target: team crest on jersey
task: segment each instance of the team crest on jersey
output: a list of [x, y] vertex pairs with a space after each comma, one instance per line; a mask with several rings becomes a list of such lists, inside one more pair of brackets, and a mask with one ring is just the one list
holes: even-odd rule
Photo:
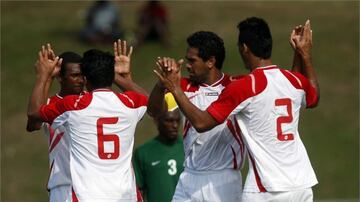
[[217, 92], [207, 92], [206, 91], [205, 96], [217, 96], [220, 94]]

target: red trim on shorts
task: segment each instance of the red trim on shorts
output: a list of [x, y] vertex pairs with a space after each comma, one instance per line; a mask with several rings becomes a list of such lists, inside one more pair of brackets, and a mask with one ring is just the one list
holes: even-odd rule
[[260, 177], [256, 168], [255, 160], [253, 158], [249, 152], [248, 152], [250, 159], [251, 160], [254, 171], [256, 182], [260, 192], [267, 192], [267, 191], [264, 187], [261, 181]]
[[72, 187], [72, 202], [79, 202], [77, 198], [76, 194], [73, 189]]
[[51, 153], [53, 149], [54, 149], [57, 144], [58, 146], [58, 144], [63, 136], [64, 134], [64, 132], [59, 133], [57, 136], [56, 136], [54, 141], [50, 144], [49, 153]]

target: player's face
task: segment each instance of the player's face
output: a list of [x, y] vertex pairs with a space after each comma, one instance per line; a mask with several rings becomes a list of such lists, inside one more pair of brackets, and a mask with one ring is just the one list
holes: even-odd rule
[[166, 139], [171, 140], [176, 140], [178, 136], [179, 129], [180, 123], [180, 115], [179, 110], [173, 110], [175, 111], [167, 112], [163, 117], [159, 118], [158, 127], [158, 129], [160, 133], [160, 135], [164, 136]]
[[198, 56], [199, 51], [198, 48], [189, 47], [187, 50], [186, 59], [187, 60], [186, 67], [189, 74], [189, 77], [190, 81], [196, 84], [200, 84], [205, 82], [207, 79], [209, 75], [209, 69], [205, 61], [203, 61], [203, 59]]
[[65, 73], [61, 79], [61, 87], [63, 91], [64, 92], [68, 95], [73, 94], [79, 94], [83, 91], [84, 85], [84, 78], [81, 72], [80, 64], [76, 63], [68, 63], [65, 67], [66, 69]]

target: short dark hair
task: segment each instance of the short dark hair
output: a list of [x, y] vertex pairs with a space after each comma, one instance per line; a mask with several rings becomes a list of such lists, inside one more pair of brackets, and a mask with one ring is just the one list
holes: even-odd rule
[[83, 54], [83, 57], [81, 65], [81, 69], [82, 73], [91, 84], [94, 89], [99, 88], [108, 87], [112, 85], [114, 78], [114, 56], [108, 52], [104, 52], [96, 49], [92, 49], [87, 51]]
[[272, 47], [272, 38], [270, 30], [268, 24], [263, 19], [256, 17], [250, 17], [240, 22], [237, 27], [239, 30], [238, 43], [239, 45], [244, 44], [246, 44], [253, 54], [258, 57], [265, 59], [269, 59], [271, 57]]
[[60, 72], [60, 76], [64, 76], [66, 72], [66, 65], [69, 63], [81, 63], [82, 57], [78, 54], [74, 52], [68, 51], [66, 51], [59, 55], [60, 58], [62, 58], [62, 62]]
[[215, 67], [219, 69], [221, 69], [225, 58], [225, 49], [223, 40], [217, 35], [215, 33], [207, 31], [200, 31], [194, 33], [187, 38], [187, 42], [189, 46], [194, 48], [198, 48], [199, 52], [198, 54], [200, 58], [204, 61], [205, 61], [209, 60], [211, 56], [214, 56], [216, 60]]

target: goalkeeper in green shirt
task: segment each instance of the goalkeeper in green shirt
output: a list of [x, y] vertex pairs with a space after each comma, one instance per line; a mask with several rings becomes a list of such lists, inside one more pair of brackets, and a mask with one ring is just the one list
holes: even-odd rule
[[180, 113], [172, 94], [169, 93], [164, 96], [168, 107], [168, 112], [164, 114], [160, 114], [155, 118], [159, 135], [137, 148], [135, 151], [133, 162], [136, 178], [137, 185], [143, 195], [146, 202], [169, 202], [171, 201], [180, 175], [183, 170], [184, 154], [182, 138], [178, 135], [180, 123]]

